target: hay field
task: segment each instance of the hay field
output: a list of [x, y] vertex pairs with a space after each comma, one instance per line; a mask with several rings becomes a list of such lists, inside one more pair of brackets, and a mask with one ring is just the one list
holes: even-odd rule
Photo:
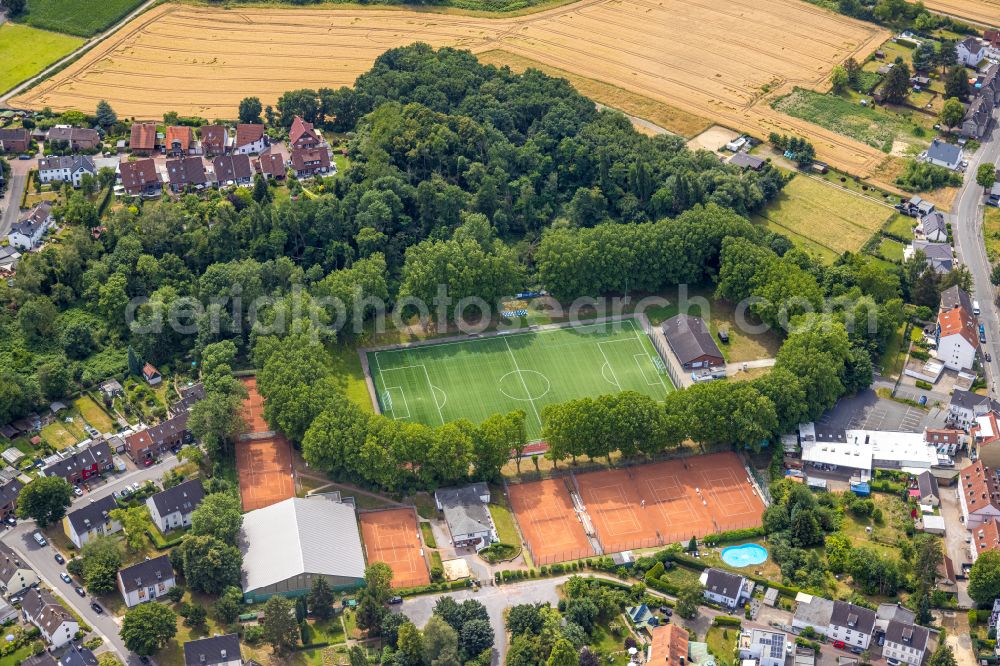
[[239, 99], [251, 93], [272, 104], [282, 92], [293, 88], [350, 85], [383, 50], [417, 41], [467, 48], [477, 53], [498, 49], [589, 79], [603, 82], [726, 126], [748, 130], [762, 137], [773, 131], [805, 135], [815, 144], [819, 157], [853, 173], [867, 175], [883, 156], [875, 149], [802, 120], [780, 114], [768, 107], [768, 98], [796, 87], [823, 88], [833, 66], [852, 55], [861, 59], [889, 36], [885, 31], [796, 0], [729, 0], [723, 4], [706, 0], [582, 0], [576, 3], [526, 16], [496, 19], [391, 9], [244, 8], [226, 9], [164, 4], [137, 18], [58, 75], [13, 100], [13, 104], [34, 108], [89, 108], [106, 97], [120, 115], [157, 119], [167, 110], [213, 118], [235, 117]]
[[785, 187], [779, 196], [754, 219], [774, 231], [788, 237], [796, 245], [829, 264], [845, 251], [857, 252], [865, 243], [895, 213], [891, 207], [882, 205], [866, 197], [853, 194], [819, 179], [797, 174]]
[[924, 4], [927, 9], [986, 25], [996, 27], [1000, 26], [1000, 0], [925, 0]]
[[84, 43], [80, 38], [7, 22], [0, 26], [0, 92], [4, 92], [14, 87], [21, 82], [35, 75]]

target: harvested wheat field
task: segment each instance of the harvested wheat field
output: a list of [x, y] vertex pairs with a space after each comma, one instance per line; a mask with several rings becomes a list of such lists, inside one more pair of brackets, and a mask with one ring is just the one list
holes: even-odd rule
[[422, 40], [436, 47], [449, 45], [481, 52], [499, 50], [645, 97], [688, 114], [765, 136], [772, 131], [801, 134], [812, 140], [821, 159], [860, 175], [867, 175], [883, 156], [877, 150], [809, 123], [777, 113], [768, 107], [768, 98], [793, 86], [823, 88], [833, 66], [853, 55], [861, 60], [889, 36], [885, 31], [797, 0], [585, 0], [527, 16], [493, 19], [392, 9], [226, 9], [164, 4], [135, 19], [62, 72], [11, 101], [15, 106], [88, 109], [105, 97], [123, 117], [158, 118], [167, 110], [210, 118], [235, 117], [239, 100], [246, 95], [258, 95], [264, 103], [273, 103], [282, 92], [296, 88], [350, 85], [386, 49]]
[[928, 9], [989, 26], [996, 27], [1000, 26], [1000, 0], [925, 0], [924, 5]]

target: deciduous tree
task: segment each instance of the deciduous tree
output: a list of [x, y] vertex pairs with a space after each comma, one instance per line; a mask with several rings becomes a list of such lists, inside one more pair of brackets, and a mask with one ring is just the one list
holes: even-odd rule
[[142, 656], [150, 656], [165, 646], [168, 641], [176, 634], [177, 629], [176, 622], [177, 616], [170, 608], [156, 601], [136, 606], [128, 610], [125, 614], [121, 624], [120, 635], [128, 649]]
[[17, 502], [17, 516], [23, 519], [32, 518], [43, 528], [61, 520], [66, 513], [66, 509], [71, 505], [73, 494], [71, 485], [62, 478], [57, 476], [37, 477], [28, 483], [20, 492]]

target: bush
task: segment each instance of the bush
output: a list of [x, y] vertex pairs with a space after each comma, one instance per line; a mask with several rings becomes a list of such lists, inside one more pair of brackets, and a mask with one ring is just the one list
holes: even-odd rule
[[916, 380], [915, 386], [923, 390], [930, 390], [934, 387], [929, 382], [922, 380]]
[[704, 544], [710, 547], [725, 543], [736, 541], [747, 540], [763, 536], [765, 533], [762, 527], [754, 527], [752, 528], [747, 528], [727, 531], [708, 535], [702, 539]]
[[961, 177], [956, 173], [948, 169], [928, 163], [911, 159], [908, 163], [905, 172], [897, 178], [896, 184], [906, 191], [915, 192], [925, 192], [949, 186], [959, 186], [963, 183]]
[[739, 627], [742, 625], [742, 621], [738, 618], [730, 616], [721, 615], [715, 617], [713, 621], [713, 625], [723, 627], [727, 626], [732, 627]]
[[243, 633], [243, 640], [249, 645], [254, 646], [260, 644], [263, 639], [264, 631], [263, 627], [260, 625], [249, 625], [244, 628]]
[[483, 550], [479, 551], [479, 555], [485, 560], [490, 563], [494, 563], [510, 560], [517, 556], [520, 550], [517, 546], [500, 542], [491, 545]]

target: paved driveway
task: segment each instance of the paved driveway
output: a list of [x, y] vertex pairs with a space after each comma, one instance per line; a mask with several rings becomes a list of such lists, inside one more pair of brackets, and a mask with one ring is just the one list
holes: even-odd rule
[[927, 411], [891, 400], [879, 398], [872, 389], [855, 395], [843, 398], [816, 422], [817, 428], [822, 431], [854, 429], [863, 429], [908, 432], [921, 432], [928, 426], [943, 424], [943, 412], [934, 408]]
[[[118, 621], [107, 613], [99, 615], [90, 607], [91, 599], [89, 595], [84, 598], [78, 596], [71, 585], [64, 583], [58, 575], [66, 569], [54, 560], [55, 548], [51, 545], [40, 548], [31, 536], [36, 528], [34, 521], [23, 521], [13, 528], [6, 531], [0, 538], [7, 545], [19, 553], [38, 574], [44, 584], [52, 589], [104, 639], [105, 645], [127, 659], [129, 664], [139, 664], [138, 657], [127, 650], [118, 635], [119, 629]], [[116, 476], [74, 502], [74, 507], [78, 508], [93, 500], [104, 498], [128, 484], [137, 482], [142, 484], [150, 480], [158, 480], [165, 472], [178, 464], [176, 457], [170, 456], [153, 466]]]

